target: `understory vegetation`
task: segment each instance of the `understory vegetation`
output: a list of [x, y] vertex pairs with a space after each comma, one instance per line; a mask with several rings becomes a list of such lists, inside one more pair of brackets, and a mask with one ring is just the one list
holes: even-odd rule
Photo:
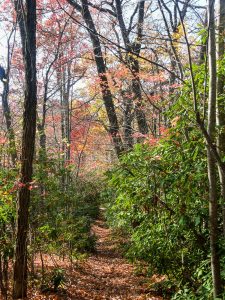
[[[107, 187], [102, 196], [106, 201], [108, 224], [118, 233], [126, 238], [127, 243], [123, 245], [123, 250], [126, 257], [136, 264], [143, 264], [143, 268], [147, 266], [147, 275], [159, 274], [166, 277], [160, 282], [152, 285], [151, 288], [166, 296], [170, 295], [171, 299], [213, 299], [213, 286], [210, 267], [209, 236], [209, 221], [208, 202], [209, 191], [207, 185], [207, 165], [206, 152], [201, 134], [193, 119], [191, 108], [191, 101], [189, 97], [190, 85], [180, 90], [180, 97], [167, 113], [171, 126], [161, 139], [148, 140], [143, 144], [137, 144], [132, 151], [123, 156], [119, 164], [107, 173]], [[225, 256], [222, 222], [222, 212], [219, 218], [219, 228], [220, 240], [219, 249], [221, 257]], [[196, 66], [196, 81], [199, 85], [200, 91], [202, 82], [201, 70]], [[225, 283], [225, 263], [223, 259], [221, 263], [222, 279]], [[220, 207], [222, 211], [223, 203], [219, 202]]]
[[[33, 181], [29, 187], [32, 194], [32, 200], [30, 208], [30, 222], [28, 238], [28, 258], [29, 278], [35, 277], [40, 274], [37, 284], [40, 286], [51, 287], [52, 277], [58, 276], [60, 285], [63, 278], [63, 270], [57, 267], [57, 262], [52, 270], [46, 269], [45, 263], [46, 255], [68, 260], [70, 261], [71, 265], [78, 260], [85, 258], [88, 254], [95, 251], [95, 244], [96, 238], [91, 232], [91, 225], [98, 216], [99, 210], [99, 202], [100, 190], [95, 182], [88, 177], [74, 181], [71, 177], [72, 171], [64, 168], [60, 168], [61, 161], [52, 160], [44, 163], [40, 162], [34, 166], [34, 174]], [[18, 169], [0, 169], [0, 183], [1, 187], [0, 194], [1, 198], [0, 215], [0, 231], [1, 235], [0, 248], [0, 287], [3, 297], [7, 295], [11, 278], [11, 264], [14, 254], [15, 238], [16, 204], [14, 200], [20, 184], [17, 180]], [[37, 259], [41, 261], [41, 269], [35, 268], [35, 262]]]

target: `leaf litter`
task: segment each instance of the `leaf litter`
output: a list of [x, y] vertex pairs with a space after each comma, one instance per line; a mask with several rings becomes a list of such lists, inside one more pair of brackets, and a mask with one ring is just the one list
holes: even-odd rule
[[[98, 219], [92, 228], [92, 232], [97, 238], [97, 243], [96, 252], [83, 261], [78, 261], [72, 265], [69, 261], [65, 259], [63, 260], [56, 256], [44, 256], [45, 266], [50, 270], [55, 266], [65, 269], [65, 276], [66, 280], [63, 288], [59, 288], [57, 292], [49, 292], [44, 294], [34, 288], [29, 290], [28, 300], [94, 300], [162, 300], [163, 298], [154, 294], [149, 288], [149, 282], [153, 280], [158, 281], [157, 275], [150, 279], [143, 275], [135, 275], [134, 266], [126, 261], [116, 249], [115, 243], [111, 238], [111, 233], [110, 229], [106, 228], [104, 221]], [[36, 268], [41, 268], [40, 258], [35, 261]]]

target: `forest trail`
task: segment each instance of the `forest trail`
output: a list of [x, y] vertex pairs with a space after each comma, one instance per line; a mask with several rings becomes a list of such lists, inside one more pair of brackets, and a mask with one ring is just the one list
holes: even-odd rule
[[111, 233], [110, 229], [106, 228], [104, 221], [98, 219], [93, 226], [91, 231], [97, 236], [97, 242], [96, 253], [88, 257], [85, 261], [77, 263], [72, 270], [67, 269], [66, 274], [66, 278], [69, 278], [69, 282], [66, 283], [66, 288], [64, 288], [64, 293], [53, 294], [44, 296], [38, 295], [31, 297], [31, 299], [48, 299], [57, 300], [61, 299], [72, 300], [141, 300], [161, 300], [162, 298], [158, 296], [154, 296], [150, 293], [148, 285], [149, 279], [141, 275], [134, 275], [134, 267], [125, 260], [121, 256], [116, 250], [115, 243], [111, 238]]

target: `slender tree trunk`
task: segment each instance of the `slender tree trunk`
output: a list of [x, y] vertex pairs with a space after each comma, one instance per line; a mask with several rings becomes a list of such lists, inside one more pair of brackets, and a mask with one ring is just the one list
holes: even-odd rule
[[89, 9], [87, 0], [81, 0], [82, 6], [78, 5], [74, 0], [67, 0], [71, 5], [75, 7], [82, 15], [85, 22], [88, 28], [93, 47], [94, 56], [100, 81], [100, 86], [105, 107], [107, 115], [109, 122], [109, 130], [117, 156], [123, 153], [124, 148], [120, 134], [119, 129], [119, 125], [111, 92], [106, 74], [106, 68], [105, 63], [103, 58], [101, 46], [97, 31], [90, 12]]
[[136, 117], [138, 125], [138, 130], [139, 128], [140, 133], [144, 134], [148, 134], [149, 130], [146, 118], [145, 113], [143, 109], [143, 105], [144, 105], [142, 97], [141, 86], [139, 76], [139, 63], [136, 59], [132, 58], [132, 62], [130, 63], [133, 75], [134, 75], [134, 78], [132, 80], [132, 89], [134, 94], [135, 110]]
[[[64, 100], [64, 77], [64, 72], [65, 72], [64, 68], [59, 68], [57, 71], [57, 78], [58, 84], [60, 88], [60, 96], [61, 114], [61, 122], [60, 126], [61, 132], [61, 142], [60, 151], [63, 155], [60, 158], [60, 163], [59, 168], [63, 168], [65, 164], [65, 141], [66, 137], [65, 132], [65, 119]], [[65, 176], [66, 175], [62, 174], [61, 179], [61, 184], [63, 189], [65, 189]]]
[[[71, 137], [70, 139], [71, 134], [70, 117], [70, 102], [69, 102], [71, 86], [71, 64], [72, 63], [68, 62], [64, 70], [63, 83], [63, 89], [62, 87], [63, 92], [62, 99], [63, 120], [63, 125], [62, 125], [64, 132], [64, 138], [63, 142], [64, 146], [64, 162], [68, 163], [70, 160], [70, 145]], [[70, 175], [68, 169], [65, 175], [65, 187], [66, 189], [68, 185], [70, 180]]]
[[[225, 76], [218, 72], [217, 79], [217, 125], [219, 129], [218, 140], [217, 138], [218, 151], [221, 157], [225, 157], [225, 101], [224, 92], [225, 80]], [[225, 45], [224, 41], [225, 33], [225, 0], [218, 0], [218, 8], [217, 37], [218, 37], [217, 44], [217, 61], [219, 65], [223, 58], [225, 51], [224, 49]], [[221, 196], [223, 202], [222, 206], [223, 222], [223, 233], [225, 237], [225, 176], [219, 167], [220, 186]]]
[[[70, 160], [70, 137], [71, 133], [70, 118], [70, 114], [71, 112], [69, 98], [70, 98], [71, 86], [71, 63], [69, 62], [68, 61], [67, 65], [63, 65], [58, 71], [57, 76], [58, 84], [60, 87], [60, 93], [61, 115], [61, 132], [63, 160], [62, 161], [61, 167], [64, 167], [66, 162]], [[63, 174], [62, 177], [62, 185], [65, 190], [69, 182], [69, 174]]]
[[70, 159], [70, 147], [71, 137], [70, 114], [70, 100], [69, 102], [71, 91], [71, 64], [69, 61], [67, 65], [67, 70], [65, 86], [64, 91], [64, 102], [65, 120], [65, 128], [66, 144], [67, 142], [66, 149], [66, 160], [69, 161]]
[[90, 36], [92, 41], [95, 59], [100, 80], [100, 84], [104, 102], [110, 126], [109, 131], [113, 141], [117, 155], [119, 156], [123, 151], [123, 146], [119, 131], [119, 126], [115, 109], [111, 92], [109, 87], [108, 80], [106, 74], [106, 69], [103, 57], [100, 43], [91, 15], [89, 11], [88, 4], [87, 0], [82, 0], [82, 14], [85, 21], [87, 25], [90, 30]]
[[48, 85], [46, 81], [44, 89], [44, 94], [42, 108], [42, 116], [40, 121], [38, 121], [37, 127], [39, 135], [39, 147], [40, 145], [39, 154], [39, 158], [41, 162], [45, 162], [47, 157], [46, 148], [46, 138], [45, 125], [46, 121], [47, 101], [47, 95]]
[[139, 56], [141, 47], [142, 34], [144, 19], [144, 9], [145, 1], [140, 1], [138, 9], [138, 28], [137, 32], [136, 41], [133, 43], [130, 42], [129, 35], [124, 22], [122, 8], [121, 4], [121, 0], [116, 0], [116, 5], [117, 17], [121, 32], [126, 49], [127, 53], [127, 57], [126, 61], [131, 71], [133, 76], [132, 83], [132, 88], [134, 96], [134, 103], [135, 113], [138, 125], [138, 130], [143, 134], [148, 134], [149, 130], [145, 114], [143, 110], [143, 101], [142, 97], [141, 86], [139, 76], [139, 63], [138, 59], [129, 54], [132, 52]]
[[7, 78], [7, 82], [4, 83], [4, 88], [2, 96], [2, 104], [4, 117], [6, 122], [6, 126], [9, 140], [10, 153], [11, 155], [12, 164], [14, 167], [17, 159], [15, 136], [14, 131], [12, 126], [11, 113], [8, 101], [9, 87], [9, 78]]
[[36, 0], [26, 0], [24, 7], [20, 0], [15, 0], [14, 2], [20, 29], [25, 70], [25, 95], [24, 102], [23, 125], [22, 144], [21, 167], [21, 171], [20, 188], [18, 194], [17, 222], [16, 243], [14, 271], [13, 294], [13, 299], [24, 299], [27, 295], [27, 236], [29, 228], [29, 223], [28, 219], [29, 215], [30, 191], [29, 187], [32, 179], [32, 168], [35, 144], [36, 120], [37, 93], [36, 80]]
[[3, 113], [6, 123], [7, 132], [9, 140], [9, 150], [12, 162], [12, 165], [15, 166], [17, 159], [16, 143], [15, 138], [14, 130], [12, 124], [11, 112], [10, 107], [8, 102], [9, 94], [9, 88], [10, 76], [9, 78], [10, 71], [11, 61], [14, 44], [13, 45], [11, 50], [10, 41], [13, 36], [14, 31], [15, 33], [15, 28], [13, 27], [7, 41], [7, 46], [8, 50], [7, 57], [7, 65], [6, 80], [7, 81], [3, 82], [4, 86], [2, 97], [2, 103]]
[[[205, 59], [207, 52], [207, 47], [206, 40], [205, 42], [203, 38], [202, 37], [201, 45], [199, 53], [199, 63], [200, 65], [204, 63], [205, 63]], [[208, 19], [207, 10], [205, 13], [204, 23], [203, 24], [204, 28], [207, 28]]]
[[[212, 278], [213, 278], [214, 296], [215, 298], [221, 295], [222, 289], [221, 283], [220, 264], [220, 259], [218, 251], [218, 203], [216, 171], [217, 171], [216, 165], [216, 161], [211, 149], [208, 145], [207, 150], [208, 171], [209, 187], [209, 214], [210, 236], [211, 262]], [[214, 0], [208, 0], [209, 39], [208, 43], [209, 47], [209, 51], [208, 55], [209, 61], [209, 90], [208, 113], [208, 134], [212, 141], [215, 142], [216, 130], [216, 80], [217, 76], [216, 59], [216, 51], [215, 28], [215, 23], [214, 4]]]
[[133, 147], [133, 143], [134, 143], [132, 134], [133, 134], [132, 122], [133, 120], [133, 112], [132, 114], [133, 108], [133, 104], [131, 99], [129, 98], [131, 97], [126, 97], [126, 93], [122, 92], [121, 92], [123, 100], [124, 111], [124, 115], [123, 119], [124, 123], [123, 125], [124, 131], [124, 137], [125, 149], [128, 150], [132, 149]]
[[47, 140], [45, 128], [46, 124], [47, 103], [48, 99], [48, 93], [50, 77], [50, 72], [54, 64], [57, 60], [60, 54], [60, 50], [62, 37], [67, 24], [66, 22], [63, 29], [60, 33], [57, 47], [56, 52], [52, 61], [49, 65], [46, 72], [44, 80], [44, 93], [42, 107], [42, 114], [40, 122], [39, 120], [37, 126], [39, 134], [39, 142], [40, 146], [39, 153], [39, 157], [41, 161], [45, 162], [47, 158], [46, 145], [46, 138]]
[[[175, 28], [173, 25], [173, 34], [171, 34], [169, 26], [161, 3], [161, 0], [158, 0], [159, 7], [163, 18], [166, 30], [169, 40], [172, 52], [171, 59], [171, 63], [173, 67], [173, 70], [175, 70], [177, 65], [177, 68], [179, 71], [180, 78], [184, 79], [183, 78], [183, 67], [178, 53], [177, 48], [174, 44], [177, 40], [176, 39], [174, 40], [172, 35], [178, 31], [178, 24]], [[185, 12], [183, 15], [183, 19], [185, 17], [186, 11]], [[162, 1], [165, 8], [166, 4], [163, 2], [165, 1]], [[172, 85], [175, 81], [175, 77], [172, 83]], [[174, 77], [173, 74], [170, 74], [170, 76]], [[187, 0], [186, 1], [187, 3]]]

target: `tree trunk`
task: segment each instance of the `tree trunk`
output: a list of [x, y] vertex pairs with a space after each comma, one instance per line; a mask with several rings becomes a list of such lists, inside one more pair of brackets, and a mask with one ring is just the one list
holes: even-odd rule
[[109, 132], [111, 136], [115, 150], [118, 156], [123, 153], [124, 149], [122, 141], [119, 130], [119, 126], [117, 117], [113, 101], [113, 99], [106, 74], [106, 68], [105, 63], [103, 58], [101, 46], [97, 31], [90, 12], [89, 9], [87, 0], [81, 0], [82, 6], [78, 5], [74, 0], [67, 0], [71, 5], [75, 7], [82, 15], [85, 22], [88, 28], [93, 47], [94, 56], [100, 81], [100, 86], [105, 107], [107, 115], [109, 122]]
[[36, 80], [36, 0], [26, 0], [26, 4], [22, 7], [21, 1], [14, 0], [14, 2], [20, 29], [22, 47], [25, 69], [25, 95], [24, 102], [23, 125], [22, 144], [21, 169], [20, 188], [18, 194], [17, 222], [16, 243], [14, 271], [13, 294], [13, 299], [24, 299], [27, 295], [27, 236], [29, 228], [29, 223], [28, 219], [29, 215], [30, 191], [30, 183], [32, 179], [32, 168], [35, 144], [36, 120], [37, 93]]
[[44, 94], [42, 108], [42, 116], [40, 121], [38, 121], [37, 126], [38, 131], [39, 135], [39, 147], [40, 145], [39, 154], [39, 159], [41, 162], [45, 162], [47, 157], [46, 148], [46, 138], [45, 125], [46, 121], [47, 103], [47, 96], [48, 84], [49, 83], [45, 82], [44, 90]]
[[[164, 7], [168, 8], [164, 2], [165, 1], [159, 0], [158, 0], [159, 8], [162, 15], [166, 30], [169, 40], [172, 52], [171, 59], [171, 64], [173, 68], [171, 69], [175, 70], [177, 66], [177, 68], [179, 71], [180, 78], [184, 79], [183, 78], [183, 67], [176, 47], [175, 44], [177, 41], [177, 39], [173, 39], [173, 35], [178, 31], [178, 23], [175, 27], [175, 25], [177, 22], [176, 21], [174, 22], [175, 24], [171, 24], [172, 30], [173, 28], [173, 33], [171, 34], [169, 25], [166, 18], [161, 2], [162, 1]], [[172, 78], [172, 80], [171, 84], [174, 84], [175, 82], [175, 78], [172, 73], [171, 75], [170, 73], [170, 82]], [[186, 10], [185, 10], [182, 15], [183, 17], [184, 18], [186, 14]], [[186, 2], [189, 0], [186, 0], [185, 4]]]
[[138, 125], [138, 130], [139, 128], [140, 133], [144, 134], [148, 134], [149, 130], [145, 114], [143, 108], [143, 101], [142, 97], [141, 86], [139, 76], [139, 61], [133, 58], [130, 61], [132, 60], [131, 65], [132, 72], [134, 76], [134, 77], [132, 80], [132, 88], [134, 95], [135, 109], [135, 113]]
[[66, 27], [65, 25], [61, 33], [60, 31], [59, 39], [57, 47], [56, 52], [53, 59], [49, 65], [46, 72], [44, 80], [44, 91], [42, 107], [42, 114], [40, 122], [39, 120], [37, 125], [39, 136], [39, 142], [40, 146], [39, 153], [39, 159], [44, 162], [45, 162], [47, 158], [46, 145], [46, 138], [47, 140], [45, 128], [46, 124], [47, 105], [48, 97], [48, 93], [50, 77], [50, 72], [54, 64], [57, 60], [59, 56], [60, 52], [61, 40]]
[[129, 34], [127, 30], [124, 22], [121, 4], [121, 0], [116, 0], [116, 5], [117, 17], [120, 28], [124, 43], [127, 53], [127, 64], [131, 71], [133, 76], [132, 83], [132, 88], [134, 96], [134, 101], [135, 113], [140, 133], [147, 134], [149, 130], [145, 114], [142, 107], [143, 106], [143, 102], [141, 89], [141, 85], [139, 77], [139, 60], [129, 53], [134, 53], [138, 56], [140, 53], [141, 46], [142, 34], [144, 19], [144, 9], [145, 1], [140, 1], [138, 9], [138, 26], [137, 35], [134, 43], [130, 43]]
[[133, 104], [131, 99], [129, 98], [131, 97], [126, 97], [126, 93], [125, 92], [121, 92], [122, 98], [123, 98], [124, 114], [123, 120], [124, 138], [124, 144], [126, 151], [127, 151], [133, 148], [133, 143], [134, 143], [132, 134], [133, 134], [132, 122], [133, 120], [133, 112], [132, 114], [133, 108]]
[[[221, 283], [220, 264], [220, 259], [218, 251], [218, 197], [217, 193], [216, 166], [216, 161], [211, 149], [208, 145], [207, 150], [208, 173], [209, 185], [209, 214], [210, 236], [211, 262], [212, 278], [213, 278], [214, 298], [220, 296], [222, 289]], [[216, 51], [215, 28], [215, 23], [214, 4], [214, 0], [209, 0], [208, 3], [209, 40], [208, 43], [209, 51], [208, 55], [209, 61], [209, 89], [208, 112], [208, 134], [214, 144], [215, 141], [216, 129], [216, 80], [217, 76], [216, 71]]]
[[2, 97], [2, 103], [3, 113], [6, 123], [7, 132], [9, 141], [9, 150], [13, 167], [15, 166], [17, 159], [16, 143], [14, 130], [12, 125], [11, 112], [10, 107], [8, 102], [9, 94], [9, 83], [10, 79], [9, 77], [13, 47], [10, 50], [10, 41], [13, 36], [13, 34], [15, 30], [15, 28], [13, 28], [7, 40], [7, 64], [6, 81], [3, 82], [4, 86]]
[[[204, 63], [205, 63], [206, 59], [207, 50], [207, 46], [206, 42], [203, 37], [201, 41], [201, 45], [199, 53], [199, 63], [200, 65]], [[206, 30], [207, 27], [208, 19], [207, 10], [205, 13], [204, 21], [203, 25]]]
[[64, 95], [63, 100], [64, 98], [63, 105], [64, 103], [65, 121], [65, 128], [66, 146], [66, 160], [69, 161], [71, 156], [70, 153], [71, 134], [70, 117], [70, 102], [71, 84], [71, 64], [69, 61], [67, 64], [67, 69], [66, 80], [64, 88]]
[[17, 158], [16, 145], [15, 140], [15, 136], [14, 131], [12, 126], [11, 113], [8, 101], [9, 87], [9, 78], [7, 75], [7, 82], [4, 82], [4, 88], [2, 96], [2, 104], [4, 117], [6, 122], [6, 126], [9, 140], [10, 153], [11, 155], [12, 165], [15, 166]]
[[[217, 125], [219, 129], [218, 140], [217, 138], [218, 151], [221, 157], [225, 157], [225, 100], [224, 93], [225, 77], [218, 71], [217, 80]], [[223, 58], [225, 52], [224, 49], [225, 45], [224, 40], [225, 16], [225, 0], [218, 0], [218, 13], [217, 34], [218, 38], [217, 43], [217, 62], [220, 63]], [[223, 202], [222, 206], [223, 222], [223, 233], [225, 237], [225, 176], [221, 169], [219, 168], [220, 185], [221, 197]]]

